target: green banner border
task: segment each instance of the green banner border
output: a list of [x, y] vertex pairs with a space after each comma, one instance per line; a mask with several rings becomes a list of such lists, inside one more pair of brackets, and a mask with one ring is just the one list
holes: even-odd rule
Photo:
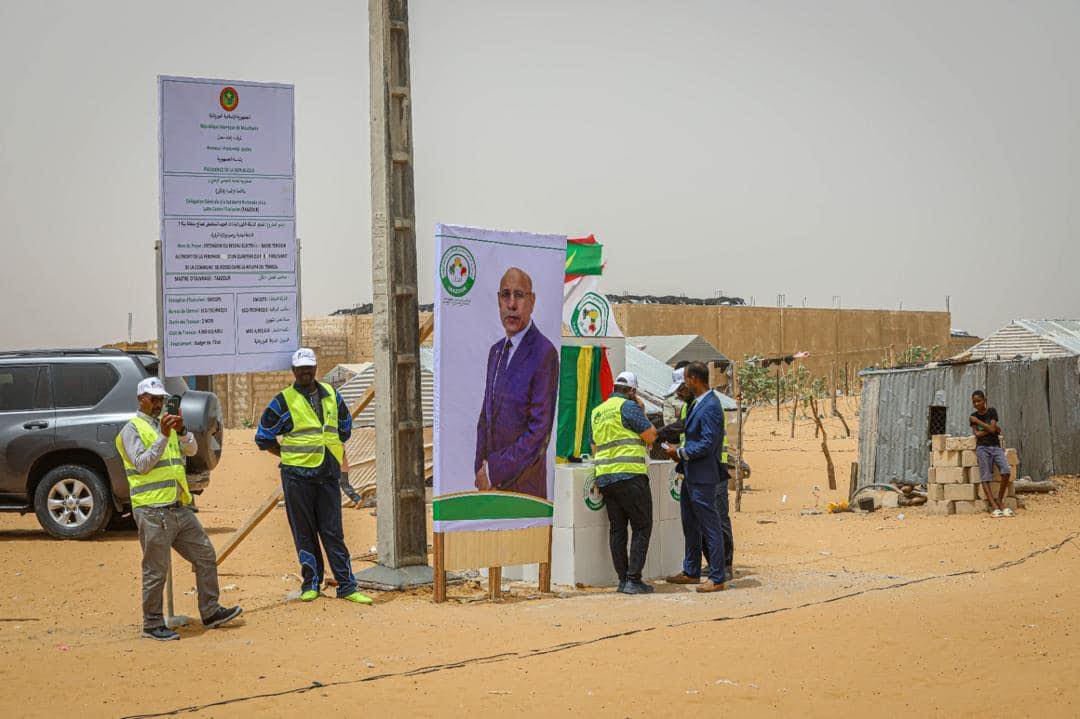
[[433, 498], [432, 513], [434, 521], [547, 518], [553, 516], [553, 505], [546, 500], [515, 494], [505, 494], [493, 492], [459, 495], [442, 498]]

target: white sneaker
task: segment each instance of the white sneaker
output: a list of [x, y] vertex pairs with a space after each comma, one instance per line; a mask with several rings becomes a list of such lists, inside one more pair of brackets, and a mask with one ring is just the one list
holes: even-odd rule
[[1003, 511], [999, 509], [995, 509], [991, 514], [992, 518], [997, 518], [1005, 516], [1004, 512]]
[[1004, 516], [1008, 517], [1012, 517], [1015, 516], [1015, 512], [1010, 508], [1005, 508], [1003, 511]]

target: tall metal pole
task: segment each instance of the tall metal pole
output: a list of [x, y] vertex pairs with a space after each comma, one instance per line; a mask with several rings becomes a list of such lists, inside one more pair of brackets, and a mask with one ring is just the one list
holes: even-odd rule
[[376, 432], [377, 544], [379, 565], [357, 575], [362, 585], [402, 588], [432, 581], [432, 571], [427, 562], [420, 363], [418, 331], [416, 238], [413, 187], [413, 160], [407, 0], [369, 0], [373, 305], [373, 350], [375, 369]]

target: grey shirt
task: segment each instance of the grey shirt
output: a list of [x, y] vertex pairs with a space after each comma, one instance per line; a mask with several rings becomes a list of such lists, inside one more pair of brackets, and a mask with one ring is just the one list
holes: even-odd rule
[[[147, 449], [144, 444], [134, 424], [129, 421], [121, 431], [121, 441], [125, 454], [140, 474], [146, 474], [159, 462], [166, 449], [168, 441], [167, 437], [161, 434], [159, 419], [148, 416], [140, 411], [136, 416], [148, 422], [158, 433], [158, 439]], [[178, 437], [179, 446], [183, 456], [193, 456], [197, 451], [197, 443], [193, 434], [189, 430], [185, 435]]]

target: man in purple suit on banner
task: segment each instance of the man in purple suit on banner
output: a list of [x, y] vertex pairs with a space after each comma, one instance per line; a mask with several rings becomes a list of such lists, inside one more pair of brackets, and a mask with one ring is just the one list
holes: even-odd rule
[[559, 371], [559, 354], [552, 342], [542, 335], [531, 319], [536, 299], [529, 274], [513, 266], [502, 277], [497, 297], [501, 321], [506, 335], [492, 346], [489, 352], [483, 402], [478, 420], [475, 462], [475, 486], [479, 491], [496, 490], [526, 493], [547, 500], [547, 451], [556, 412]]

